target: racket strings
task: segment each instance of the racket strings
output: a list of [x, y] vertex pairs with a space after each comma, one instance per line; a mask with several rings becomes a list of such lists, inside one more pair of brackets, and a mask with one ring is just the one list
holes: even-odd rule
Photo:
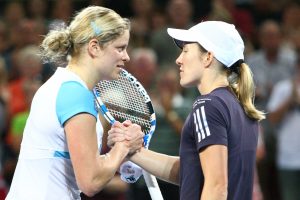
[[144, 113], [148, 115], [150, 114], [149, 109], [144, 101], [144, 98], [140, 95], [135, 86], [124, 77], [120, 76], [120, 78], [116, 80], [110, 81], [102, 81], [102, 82], [98, 84], [98, 88], [100, 91], [101, 95], [101, 99], [106, 103], [110, 103], [111, 105], [115, 105], [121, 108], [123, 108], [127, 110], [133, 110], [140, 113]]
[[118, 121], [130, 120], [134, 123], [139, 124], [146, 135], [150, 131], [151, 125], [150, 119], [151, 115], [149, 108], [145, 102], [145, 100], [138, 90], [136, 86], [125, 77], [121, 74], [117, 80], [109, 81], [102, 81], [96, 85], [96, 90], [100, 91], [102, 101], [106, 106], [108, 110], [114, 118]]

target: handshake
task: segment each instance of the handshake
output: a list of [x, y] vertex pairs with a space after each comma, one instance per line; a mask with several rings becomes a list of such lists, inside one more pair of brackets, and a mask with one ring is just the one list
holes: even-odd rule
[[[115, 122], [112, 127], [111, 129], [108, 133], [108, 146], [112, 146], [117, 142], [128, 141], [127, 145], [130, 147], [129, 155], [133, 154], [141, 148], [143, 143], [145, 144], [145, 136], [142, 132], [140, 126], [134, 125], [129, 121], [127, 120], [121, 124], [120, 122]], [[130, 183], [134, 183], [139, 179], [143, 172], [142, 168], [130, 161], [125, 161], [120, 165], [119, 172], [121, 175], [121, 179], [125, 182]]]

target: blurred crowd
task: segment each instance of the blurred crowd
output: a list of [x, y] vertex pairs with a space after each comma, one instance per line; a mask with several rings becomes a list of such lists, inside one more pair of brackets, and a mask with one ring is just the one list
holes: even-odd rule
[[[267, 112], [267, 119], [261, 123], [260, 136], [257, 151], [257, 171], [253, 193], [253, 200], [300, 200], [300, 57], [300, 0], [212, 0], [208, 1], [190, 0], [0, 0], [0, 200], [4, 199], [10, 185], [18, 157], [23, 130], [29, 113], [31, 101], [35, 92], [55, 71], [56, 66], [42, 63], [39, 54], [39, 45], [47, 31], [67, 25], [74, 12], [89, 5], [99, 5], [114, 9], [122, 16], [130, 19], [132, 28], [130, 42], [128, 50], [131, 59], [126, 69], [138, 78], [151, 96], [157, 116], [157, 128], [149, 148], [170, 155], [178, 155], [180, 132], [185, 118], [191, 109], [192, 101], [199, 93], [193, 89], [184, 89], [179, 86], [178, 68], [174, 62], [180, 51], [175, 46], [165, 31], [167, 27], [186, 29], [199, 22], [207, 20], [220, 20], [233, 23], [241, 33], [245, 43], [245, 59], [253, 71], [256, 87], [256, 94], [255, 103], [257, 107]], [[117, 175], [105, 189], [93, 198], [89, 198], [82, 195], [82, 199], [107, 200], [145, 200], [150, 199], [146, 186], [142, 178], [137, 183], [129, 185], [122, 182]], [[179, 200], [178, 187], [159, 181], [159, 185], [166, 200]], [[104, 152], [110, 150], [104, 146]]]

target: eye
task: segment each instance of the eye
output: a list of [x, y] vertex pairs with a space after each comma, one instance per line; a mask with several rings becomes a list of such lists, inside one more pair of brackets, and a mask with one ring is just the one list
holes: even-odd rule
[[188, 48], [186, 44], [185, 44], [182, 49], [182, 52], [188, 52]]
[[122, 46], [117, 48], [118, 52], [121, 52], [125, 50], [126, 48], [126, 46]]

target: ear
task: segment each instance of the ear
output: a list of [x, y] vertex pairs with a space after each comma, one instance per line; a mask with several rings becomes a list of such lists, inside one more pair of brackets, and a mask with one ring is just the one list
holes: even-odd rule
[[211, 66], [212, 62], [213, 62], [214, 54], [211, 52], [207, 52], [203, 57], [204, 67], [207, 68], [210, 66]]
[[101, 49], [99, 43], [97, 39], [91, 39], [88, 44], [88, 53], [90, 56], [94, 58], [95, 57], [99, 54], [99, 52]]

